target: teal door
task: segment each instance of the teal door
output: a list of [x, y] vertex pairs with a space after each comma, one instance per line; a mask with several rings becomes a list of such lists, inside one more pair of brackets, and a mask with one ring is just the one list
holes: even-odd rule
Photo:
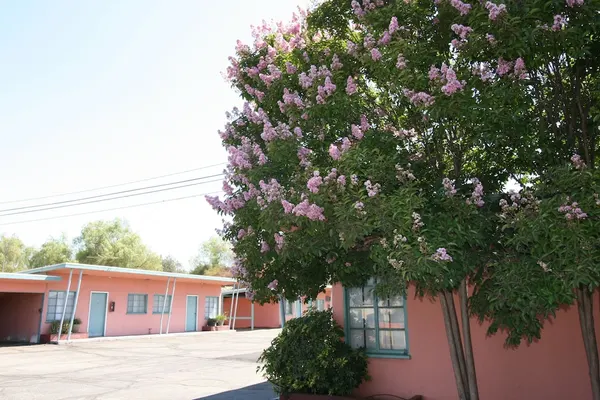
[[92, 293], [91, 296], [90, 310], [89, 321], [89, 327], [88, 331], [89, 337], [99, 337], [104, 336], [105, 332], [106, 317], [107, 305], [107, 293]]
[[198, 316], [197, 318], [198, 304], [198, 296], [187, 296], [186, 315], [186, 322], [185, 331], [190, 332], [197, 331], [197, 322]]

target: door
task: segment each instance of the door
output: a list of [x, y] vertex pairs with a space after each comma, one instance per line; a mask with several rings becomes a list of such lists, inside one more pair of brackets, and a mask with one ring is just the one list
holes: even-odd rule
[[198, 304], [198, 296], [192, 295], [187, 295], [186, 318], [186, 324], [185, 331], [190, 332], [197, 331], [197, 322], [198, 316], [197, 318]]
[[88, 331], [89, 337], [100, 337], [105, 335], [105, 331], [107, 307], [108, 293], [92, 292], [91, 295], [90, 305], [89, 324]]

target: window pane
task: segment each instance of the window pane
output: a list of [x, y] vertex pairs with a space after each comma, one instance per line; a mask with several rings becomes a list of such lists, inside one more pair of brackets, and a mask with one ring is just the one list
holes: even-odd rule
[[362, 327], [371, 328], [375, 328], [375, 316], [373, 308], [358, 308], [354, 309], [349, 309], [349, 320], [351, 328], [364, 328]]
[[389, 329], [404, 329], [404, 308], [379, 308], [379, 327]]
[[404, 301], [403, 297], [399, 296], [383, 299], [378, 300], [378, 305], [381, 307], [403, 307], [404, 305]]
[[392, 331], [379, 331], [379, 343], [380, 349], [387, 350], [402, 350], [406, 349], [406, 335], [404, 330], [394, 330]]
[[319, 311], [323, 311], [325, 308], [325, 301], [321, 299], [317, 300], [317, 308]]
[[351, 330], [350, 337], [350, 345], [355, 348], [364, 347], [368, 349], [376, 349], [376, 338], [374, 330]]
[[367, 287], [363, 289], [361, 288], [355, 288], [349, 289], [348, 294], [350, 307], [373, 306], [373, 288]]

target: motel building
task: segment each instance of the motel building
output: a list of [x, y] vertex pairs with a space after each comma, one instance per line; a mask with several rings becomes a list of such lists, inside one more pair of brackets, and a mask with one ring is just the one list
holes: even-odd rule
[[222, 302], [221, 291], [223, 286], [231, 286], [235, 281], [231, 278], [172, 273], [115, 267], [66, 263], [28, 270], [20, 273], [0, 273], [0, 338], [0, 342], [45, 343], [51, 340], [51, 325], [74, 321], [72, 332], [53, 338], [59, 340], [112, 336], [145, 335], [200, 331], [209, 318], [213, 318], [222, 312]]

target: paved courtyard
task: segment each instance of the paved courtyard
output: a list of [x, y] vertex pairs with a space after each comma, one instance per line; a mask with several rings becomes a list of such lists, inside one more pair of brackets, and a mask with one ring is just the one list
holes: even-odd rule
[[0, 400], [67, 400], [151, 399], [170, 400], [272, 400], [275, 396], [270, 386], [256, 373], [257, 359], [261, 352], [277, 334], [279, 330], [259, 330], [239, 332], [209, 333], [94, 341], [81, 341], [66, 345], [49, 345], [0, 347]]

